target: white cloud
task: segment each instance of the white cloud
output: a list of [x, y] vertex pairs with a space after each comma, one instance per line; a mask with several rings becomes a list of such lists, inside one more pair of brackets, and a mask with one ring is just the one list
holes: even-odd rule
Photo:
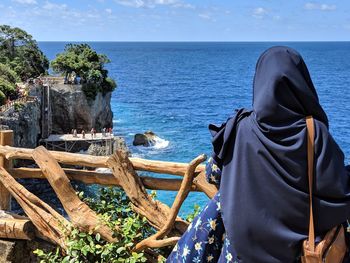
[[210, 20], [212, 18], [210, 14], [205, 13], [202, 13], [198, 14], [199, 17], [203, 19]]
[[336, 5], [323, 4], [315, 3], [314, 3], [309, 2], [304, 5], [304, 9], [311, 10], [316, 10], [327, 11], [331, 11], [336, 10]]
[[58, 4], [52, 3], [47, 1], [43, 6], [43, 9], [50, 10], [59, 10], [66, 9], [67, 7], [67, 5], [65, 4]]
[[37, 1], [35, 0], [12, 0], [12, 1], [17, 3], [22, 4], [32, 5], [37, 4]]
[[106, 11], [105, 12], [109, 14], [112, 14], [112, 9], [108, 8], [104, 10]]
[[180, 8], [187, 8], [192, 9], [196, 8], [193, 5], [185, 3], [179, 0], [115, 0], [116, 3], [122, 5], [137, 8], [154, 8], [157, 6], [170, 6]]
[[266, 9], [262, 7], [257, 7], [259, 8], [255, 8], [253, 11], [253, 17], [261, 19], [262, 18], [268, 13]]

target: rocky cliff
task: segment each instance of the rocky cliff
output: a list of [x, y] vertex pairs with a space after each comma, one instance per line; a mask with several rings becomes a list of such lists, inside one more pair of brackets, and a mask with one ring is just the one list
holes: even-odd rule
[[5, 126], [6, 129], [12, 129], [14, 132], [14, 146], [19, 147], [33, 148], [36, 147], [41, 134], [41, 105], [40, 100], [36, 100], [22, 104], [18, 104], [10, 109], [4, 113], [0, 115], [0, 124]]
[[34, 101], [24, 103], [10, 109], [5, 112], [0, 114], [0, 128], [10, 129], [14, 130], [14, 146], [33, 148], [37, 146], [41, 137], [50, 134], [57, 134], [68, 133], [73, 129], [77, 129], [79, 133], [83, 129], [87, 132], [94, 128], [98, 131], [105, 127], [108, 128], [113, 126], [112, 120], [113, 116], [110, 103], [111, 99], [111, 93], [104, 94], [98, 93], [94, 100], [88, 100], [82, 90], [81, 85], [67, 85], [59, 83], [54, 83], [49, 88], [38, 85], [31, 86], [30, 96], [34, 96], [38, 99]]
[[103, 128], [107, 128], [112, 127], [112, 120], [113, 116], [110, 103], [111, 99], [111, 93], [104, 94], [98, 93], [94, 100], [88, 100], [82, 90], [82, 85], [74, 85], [54, 84], [50, 90], [50, 99], [52, 122], [52, 133], [69, 133], [72, 129], [76, 129], [79, 131], [84, 130], [87, 132], [94, 128], [99, 131]]

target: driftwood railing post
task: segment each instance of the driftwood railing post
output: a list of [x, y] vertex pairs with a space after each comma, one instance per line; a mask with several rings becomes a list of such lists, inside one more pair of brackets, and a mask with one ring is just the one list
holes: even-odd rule
[[[10, 210], [10, 207], [11, 197], [10, 193], [2, 183], [0, 183], [0, 210]], [[11, 130], [1, 130], [0, 133], [0, 145], [5, 146], [5, 145], [12, 146], [13, 146], [13, 131]], [[12, 161], [0, 156], [0, 167], [2, 167], [7, 170], [12, 168]]]

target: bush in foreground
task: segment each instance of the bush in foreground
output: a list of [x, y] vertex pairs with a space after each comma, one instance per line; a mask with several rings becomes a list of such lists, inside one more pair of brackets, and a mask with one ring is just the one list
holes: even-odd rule
[[[74, 263], [103, 262], [113, 263], [118, 262], [132, 263], [141, 262], [147, 262], [144, 253], [136, 253], [131, 251], [136, 243], [155, 233], [155, 231], [148, 223], [146, 219], [141, 217], [131, 210], [130, 201], [122, 190], [115, 188], [101, 188], [97, 198], [85, 198], [83, 199], [89, 206], [101, 216], [101, 220], [107, 224], [113, 229], [119, 228], [114, 232], [119, 241], [115, 243], [109, 243], [101, 239], [99, 234], [95, 235], [91, 233], [84, 233], [74, 229], [69, 235], [67, 239], [67, 254], [64, 256], [59, 248], [54, 252], [48, 253], [42, 250], [37, 250], [33, 252], [40, 258], [42, 263], [46, 262], [55, 263], [61, 262]], [[83, 195], [81, 192], [80, 196], [82, 199]]]
[[[116, 188], [101, 188], [97, 198], [83, 198], [83, 193], [78, 194], [91, 208], [101, 216], [101, 220], [107, 224], [113, 229], [119, 228], [114, 232], [119, 241], [115, 243], [109, 243], [101, 239], [99, 234], [95, 235], [91, 233], [84, 233], [74, 229], [69, 235], [67, 239], [67, 254], [63, 255], [62, 251], [58, 248], [53, 252], [48, 252], [38, 249], [34, 253], [41, 259], [40, 263], [88, 263], [92, 262], [97, 263], [114, 263], [121, 262], [128, 263], [147, 262], [146, 254], [132, 252], [132, 248], [139, 242], [155, 233], [155, 229], [149, 225], [146, 219], [141, 217], [131, 209], [130, 201], [123, 190]], [[164, 262], [165, 258], [170, 252], [172, 248], [163, 248], [155, 251], [165, 257], [158, 262]], [[196, 204], [194, 211], [186, 217], [189, 222], [197, 215], [200, 209]], [[156, 197], [155, 192], [151, 192], [152, 198]]]

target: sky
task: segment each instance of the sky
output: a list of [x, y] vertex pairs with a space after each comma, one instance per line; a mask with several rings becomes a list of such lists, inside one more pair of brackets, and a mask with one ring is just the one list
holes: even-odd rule
[[38, 41], [346, 41], [350, 40], [350, 0], [330, 0], [312, 1], [290, 0], [164, 0], [51, 0], [0, 0], [0, 23], [23, 28]]

